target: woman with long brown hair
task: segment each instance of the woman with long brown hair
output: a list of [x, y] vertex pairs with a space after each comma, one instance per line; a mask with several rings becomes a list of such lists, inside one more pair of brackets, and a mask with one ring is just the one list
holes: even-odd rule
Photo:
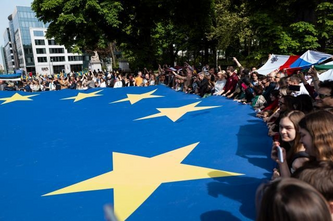
[[[302, 111], [294, 110], [293, 111], [287, 112], [282, 115], [279, 123], [279, 127], [280, 139], [281, 143], [277, 141], [273, 142], [273, 146], [271, 155], [272, 159], [278, 163], [281, 175], [281, 176], [286, 177], [290, 177], [291, 172], [295, 171], [295, 170], [303, 165], [303, 163], [309, 160], [309, 155], [306, 153], [302, 143], [300, 141], [300, 136], [298, 132], [299, 130], [299, 123], [305, 115]], [[277, 146], [282, 145], [283, 155], [284, 161], [282, 162], [278, 160], [277, 153]], [[275, 170], [275, 175], [277, 175]]]
[[[302, 181], [292, 178], [282, 178], [284, 179], [279, 179], [265, 186], [260, 186], [260, 192], [257, 192], [257, 203], [258, 213], [256, 221], [312, 221], [316, 220], [325, 221], [331, 221], [331, 216], [328, 204], [323, 196], [312, 186]], [[262, 196], [261, 200], [258, 198]]]
[[317, 111], [309, 114], [304, 117], [299, 123], [300, 142], [303, 144], [306, 152], [317, 160], [328, 160], [333, 161], [333, 114], [324, 110], [320, 110], [322, 111]]

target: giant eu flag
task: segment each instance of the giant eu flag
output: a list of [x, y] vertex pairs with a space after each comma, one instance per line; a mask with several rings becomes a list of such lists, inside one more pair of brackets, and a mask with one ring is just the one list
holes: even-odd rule
[[253, 110], [249, 107], [221, 97], [210, 97], [205, 99], [177, 92], [163, 86], [154, 87], [136, 87], [113, 89], [96, 89], [84, 91], [68, 90], [35, 93], [13, 92], [0, 92], [0, 113], [2, 117], [0, 164], [0, 220], [66, 221], [71, 220], [88, 221], [104, 220], [103, 206], [111, 203], [119, 220], [139, 221], [200, 220], [206, 221], [221, 220], [255, 220], [254, 196], [257, 186], [270, 174], [273, 164], [268, 157], [271, 145], [265, 125], [254, 116]]

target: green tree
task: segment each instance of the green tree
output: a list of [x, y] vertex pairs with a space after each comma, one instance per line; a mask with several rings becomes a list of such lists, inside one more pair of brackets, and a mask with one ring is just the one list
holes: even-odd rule
[[309, 49], [320, 49], [326, 51], [333, 49], [332, 45], [333, 37], [333, 3], [321, 0], [275, 0], [269, 1], [255, 0], [251, 1], [239, 0], [216, 0], [216, 22], [212, 29], [213, 31], [208, 35], [212, 39], [216, 39], [220, 48], [232, 53], [231, 56], [243, 56], [250, 60], [253, 59], [257, 60], [266, 59], [268, 54], [272, 53], [279, 54], [300, 54]]
[[[116, 42], [126, 57], [130, 59], [133, 66], [141, 68], [147, 65], [156, 65], [162, 50], [172, 52], [170, 45], [178, 43], [171, 42], [179, 40], [178, 36], [188, 35], [189, 38], [194, 39], [193, 45], [198, 43], [198, 39], [205, 38], [206, 29], [209, 29], [213, 14], [212, 11], [213, 0], [199, 0], [194, 3], [188, 0], [159, 0], [155, 1], [151, 0], [140, 0], [136, 1], [124, 0], [119, 1], [109, 0], [34, 0], [32, 4], [32, 8], [36, 13], [39, 19], [50, 24], [47, 34], [49, 38], [54, 37], [57, 42], [68, 47], [75, 45], [84, 50], [93, 50], [107, 48], [110, 42]], [[167, 29], [172, 27], [172, 33]], [[163, 24], [163, 31], [161, 31], [161, 24]], [[205, 15], [200, 17], [200, 13]], [[178, 39], [174, 39], [176, 35]]]
[[296, 44], [299, 47], [291, 49], [298, 54], [300, 54], [310, 49], [314, 50], [321, 46], [318, 42], [318, 37], [317, 39], [318, 32], [314, 25], [307, 22], [302, 21], [300, 22], [294, 23], [290, 25], [293, 37], [294, 37]]
[[116, 30], [120, 28], [121, 22], [119, 19], [119, 15], [123, 10], [122, 5], [117, 1], [106, 1], [102, 2], [97, 0], [34, 0], [32, 4], [32, 8], [36, 13], [37, 17], [45, 23], [49, 23], [49, 27], [47, 33], [47, 37], [50, 38], [54, 37], [56, 41], [64, 45], [69, 48], [75, 45], [83, 49], [89, 49], [94, 50], [98, 48], [106, 48], [110, 40], [112, 41], [118, 37]]
[[245, 13], [244, 9], [244, 4], [238, 6], [231, 3], [234, 3], [230, 0], [216, 0], [215, 5], [216, 22], [212, 29], [210, 33], [208, 33], [209, 39], [218, 39], [218, 48], [223, 50], [227, 50], [227, 49], [235, 40], [235, 39], [239, 40], [243, 37], [242, 32], [247, 28], [248, 22], [245, 17], [243, 17]]
[[317, 17], [317, 24], [319, 35], [319, 42], [321, 46], [321, 50], [327, 51], [329, 53], [333, 53], [333, 3], [329, 2], [323, 2], [319, 4], [318, 5], [316, 9]]

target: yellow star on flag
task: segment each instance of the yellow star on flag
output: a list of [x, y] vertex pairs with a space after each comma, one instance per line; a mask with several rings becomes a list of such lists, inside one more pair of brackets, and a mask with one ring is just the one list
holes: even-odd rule
[[165, 116], [167, 117], [174, 122], [175, 122], [184, 115], [189, 112], [199, 111], [202, 110], [220, 107], [221, 106], [213, 106], [195, 107], [202, 101], [200, 101], [191, 104], [175, 108], [157, 108], [158, 111], [160, 111], [160, 113], [155, 114], [144, 117], [135, 120], [141, 120], [159, 117]]
[[68, 98], [64, 98], [60, 100], [67, 100], [74, 99], [74, 103], [75, 102], [88, 98], [93, 97], [102, 96], [102, 94], [97, 94], [103, 90], [98, 90], [100, 91], [97, 91], [89, 93], [83, 93], [79, 92], [77, 96], [70, 97]]
[[127, 219], [162, 183], [164, 183], [209, 178], [231, 176], [238, 176], [243, 174], [234, 173], [225, 171], [190, 165], [183, 164], [181, 163], [199, 143], [195, 143], [151, 158], [114, 152], [113, 155], [113, 171], [108, 172], [81, 182], [72, 185], [43, 195], [46, 196], [71, 193], [97, 190], [114, 189], [114, 205], [115, 213], [119, 221]]
[[30, 97], [37, 96], [37, 94], [33, 95], [31, 95], [23, 96], [17, 93], [15, 93], [12, 97], [2, 98], [0, 98], [0, 100], [4, 100], [5, 102], [4, 101], [1, 105], [17, 101], [32, 101], [32, 99], [30, 99]]
[[117, 103], [121, 102], [130, 101], [130, 102], [132, 105], [144, 99], [152, 98], [163, 97], [163, 96], [156, 95], [152, 95], [157, 89], [154, 90], [146, 93], [140, 94], [127, 94], [127, 98], [112, 102], [110, 103]]

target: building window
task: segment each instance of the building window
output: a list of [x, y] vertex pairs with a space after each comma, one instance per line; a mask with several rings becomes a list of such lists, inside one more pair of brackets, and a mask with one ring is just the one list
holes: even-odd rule
[[50, 54], [55, 54], [64, 53], [64, 49], [62, 48], [50, 48], [49, 50]]
[[32, 48], [28, 47], [25, 47], [24, 49], [24, 53], [27, 54], [32, 54], [33, 52]]
[[51, 57], [51, 60], [54, 62], [60, 62], [65, 61], [65, 57], [63, 56], [59, 56], [55, 57]]
[[33, 58], [31, 57], [27, 57], [26, 59], [27, 63], [33, 63]]
[[45, 41], [43, 40], [37, 40], [36, 38], [35, 43], [35, 45], [45, 45]]
[[63, 65], [54, 65], [53, 68], [54, 73], [57, 73], [64, 72], [65, 68], [65, 66]]
[[56, 40], [48, 40], [48, 45], [56, 45], [58, 44], [54, 41]]
[[40, 63], [46, 63], [47, 62], [47, 58], [45, 57], [39, 57], [37, 59], [39, 64]]
[[37, 54], [46, 54], [46, 49], [44, 48], [37, 48], [36, 51]]
[[82, 71], [83, 70], [82, 65], [70, 65], [71, 71], [75, 72]]
[[68, 61], [83, 61], [83, 60], [82, 56], [68, 56]]
[[35, 30], [34, 32], [33, 30], [34, 36], [43, 37], [44, 35], [44, 31], [39, 31]]

